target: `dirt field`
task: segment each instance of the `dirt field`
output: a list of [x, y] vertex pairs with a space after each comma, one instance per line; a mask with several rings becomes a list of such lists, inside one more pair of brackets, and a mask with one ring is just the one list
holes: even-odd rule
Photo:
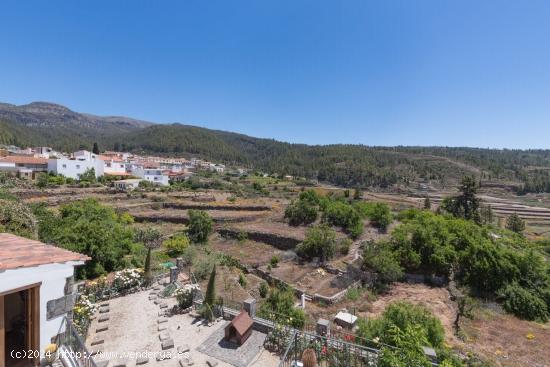
[[511, 367], [529, 366], [538, 367], [550, 367], [550, 323], [543, 325], [533, 322], [521, 320], [507, 314], [501, 314], [489, 309], [477, 310], [475, 320], [464, 320], [462, 330], [468, 336], [464, 345], [464, 350], [470, 350], [492, 361], [496, 366]]
[[543, 325], [518, 319], [510, 315], [497, 312], [485, 307], [476, 309], [474, 320], [464, 319], [461, 323], [461, 330], [467, 335], [464, 341], [456, 337], [454, 333], [453, 324], [455, 317], [455, 304], [450, 300], [448, 291], [443, 288], [435, 288], [420, 284], [411, 284], [399, 283], [394, 285], [389, 293], [380, 297], [369, 306], [366, 312], [358, 312], [358, 315], [366, 317], [375, 317], [380, 315], [389, 303], [397, 301], [406, 301], [416, 304], [424, 305], [440, 319], [445, 329], [446, 341], [451, 347], [464, 352], [472, 352], [485, 358], [498, 366], [509, 367], [532, 366], [542, 367], [550, 366], [550, 323]]
[[273, 256], [277, 256], [281, 257], [284, 252], [264, 243], [249, 240], [241, 241], [222, 238], [218, 236], [213, 236], [210, 241], [210, 245], [213, 250], [227, 254], [239, 260], [242, 264], [254, 266], [267, 264]]

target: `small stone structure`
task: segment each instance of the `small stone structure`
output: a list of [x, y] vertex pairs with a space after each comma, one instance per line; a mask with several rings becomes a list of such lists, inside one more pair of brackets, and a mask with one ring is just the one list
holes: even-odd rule
[[340, 311], [335, 317], [335, 323], [342, 327], [352, 329], [355, 325], [356, 322], [358, 318], [355, 316], [347, 312]]
[[245, 310], [241, 310], [241, 311], [225, 328], [224, 334], [225, 334], [224, 338], [225, 340], [236, 344], [240, 346], [243, 345], [250, 336], [252, 332], [253, 320]]
[[176, 266], [174, 266], [170, 268], [170, 283], [174, 283], [177, 281], [179, 273], [179, 268]]
[[322, 318], [321, 318], [317, 320], [316, 329], [316, 333], [319, 335], [323, 336], [328, 337], [330, 333], [330, 321]]
[[254, 318], [256, 314], [256, 300], [253, 298], [247, 298], [243, 303], [243, 308], [248, 314], [251, 318]]

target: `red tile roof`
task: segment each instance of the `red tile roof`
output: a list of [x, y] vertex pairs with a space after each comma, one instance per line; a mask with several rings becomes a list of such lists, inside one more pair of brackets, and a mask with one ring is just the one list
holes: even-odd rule
[[234, 327], [238, 334], [242, 336], [252, 327], [253, 323], [253, 321], [249, 315], [245, 310], [241, 310], [241, 312], [231, 321], [230, 325]]
[[7, 162], [19, 164], [47, 164], [48, 160], [44, 158], [39, 158], [27, 156], [8, 156], [6, 157], [0, 158], [1, 163], [2, 162]]
[[38, 241], [32, 240], [7, 233], [0, 233], [0, 271], [12, 269], [57, 263], [63, 263], [71, 261], [82, 261], [91, 260], [88, 256], [63, 249], [52, 245], [48, 245]]

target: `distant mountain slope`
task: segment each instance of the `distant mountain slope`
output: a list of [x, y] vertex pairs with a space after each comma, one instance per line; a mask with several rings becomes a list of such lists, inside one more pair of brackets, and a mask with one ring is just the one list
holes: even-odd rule
[[524, 182], [532, 192], [550, 191], [550, 150], [500, 150], [469, 148], [429, 147], [371, 147], [360, 145], [337, 145], [313, 146], [281, 142], [271, 139], [257, 138], [235, 133], [179, 124], [156, 124], [124, 117], [105, 117], [78, 113], [56, 104], [41, 102], [20, 106], [0, 103], [0, 144], [12, 144], [22, 146], [47, 145], [66, 152], [82, 147], [91, 149], [93, 143], [98, 142], [101, 149], [108, 150], [115, 149], [166, 155], [196, 156], [212, 160], [275, 172], [311, 178], [349, 187], [360, 186], [382, 187], [426, 181], [448, 185], [455, 185], [458, 179], [467, 174], [473, 174], [485, 180]]
[[[114, 135], [118, 135], [145, 128], [153, 124], [148, 122], [122, 117], [103, 117], [78, 113], [58, 104], [43, 102], [35, 102], [19, 106], [4, 103], [0, 103], [0, 120], [4, 121], [2, 130], [7, 129], [12, 132], [11, 140], [16, 139], [23, 145], [53, 145], [61, 149], [68, 149], [91, 144], [89, 140], [105, 140]], [[0, 139], [5, 139], [4, 134], [0, 130]]]

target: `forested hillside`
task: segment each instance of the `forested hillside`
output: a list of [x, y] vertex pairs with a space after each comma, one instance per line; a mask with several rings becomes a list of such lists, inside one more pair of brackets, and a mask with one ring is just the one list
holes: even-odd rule
[[515, 183], [521, 192], [550, 192], [550, 150], [502, 150], [471, 148], [427, 147], [371, 147], [360, 145], [337, 145], [315, 146], [293, 144], [193, 126], [177, 124], [154, 124], [122, 117], [101, 117], [77, 113], [62, 106], [44, 103], [32, 103], [24, 106], [0, 104], [0, 144], [11, 144], [23, 146], [45, 145], [66, 151], [82, 148], [91, 149], [92, 143], [97, 142], [103, 150], [124, 150], [165, 155], [195, 156], [236, 165], [265, 170], [274, 173], [294, 175], [350, 187], [378, 187], [385, 188], [398, 184], [405, 185], [422, 181], [429, 181], [446, 185], [454, 185], [463, 175], [473, 175], [485, 181]]

